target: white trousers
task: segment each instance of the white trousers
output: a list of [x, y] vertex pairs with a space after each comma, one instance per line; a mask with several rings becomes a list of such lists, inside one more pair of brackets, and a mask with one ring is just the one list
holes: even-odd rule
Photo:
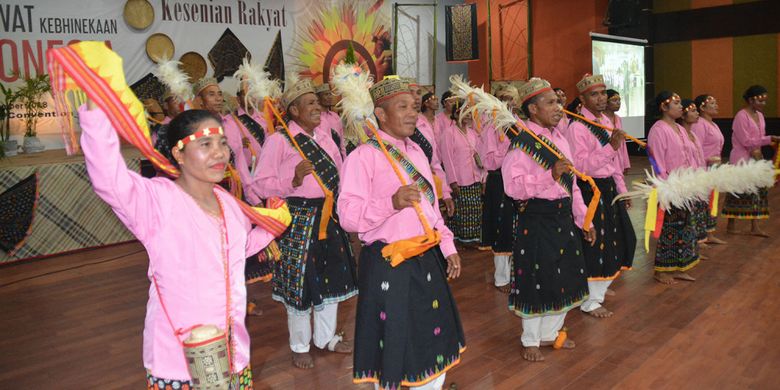
[[564, 323], [566, 313], [560, 314], [548, 315], [526, 319], [522, 319], [523, 332], [521, 338], [522, 345], [525, 347], [539, 347], [541, 342], [552, 342], [557, 338], [558, 334]]
[[[409, 387], [409, 390], [441, 390], [445, 382], [446, 373], [444, 373], [432, 381], [429, 382], [421, 386]], [[379, 390], [380, 388], [379, 384], [374, 384], [374, 389]]]
[[601, 307], [601, 303], [603, 303], [605, 298], [606, 292], [608, 288], [612, 282], [612, 280], [606, 280], [604, 281], [588, 281], [589, 297], [579, 308], [584, 312], [590, 312], [597, 309]]
[[325, 304], [321, 311], [313, 310], [305, 314], [298, 314], [288, 311], [288, 321], [289, 341], [291, 350], [296, 353], [305, 353], [309, 352], [312, 339], [312, 317], [311, 312], [313, 311], [314, 332], [313, 343], [319, 348], [325, 348], [335, 335], [337, 316], [338, 303]]
[[494, 255], [495, 272], [494, 274], [495, 286], [499, 287], [504, 286], [510, 283], [511, 264], [510, 263], [510, 255]]

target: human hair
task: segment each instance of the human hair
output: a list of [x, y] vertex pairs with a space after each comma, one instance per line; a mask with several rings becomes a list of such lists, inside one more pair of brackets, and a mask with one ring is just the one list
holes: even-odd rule
[[160, 152], [164, 154], [172, 164], [178, 167], [177, 161], [173, 158], [171, 150], [181, 140], [199, 130], [198, 125], [204, 121], [210, 119], [214, 120], [221, 125], [222, 121], [221, 118], [207, 110], [197, 109], [184, 111], [177, 115], [167, 126], [167, 131], [165, 139], [166, 143], [160, 145]]
[[579, 96], [576, 96], [566, 107], [567, 111], [576, 113], [578, 112], [578, 108], [581, 104], [581, 102]]
[[452, 105], [452, 111], [450, 115], [450, 119], [456, 121], [458, 120], [459, 114], [460, 109], [462, 104], [459, 99], [454, 99]]
[[663, 116], [662, 115], [661, 105], [673, 97], [675, 93], [667, 90], [663, 90], [652, 100], [648, 104], [646, 108], [646, 112], [654, 115], [657, 117]]
[[556, 87], [557, 88], [553, 88], [553, 91], [557, 93], [558, 92], [565, 92], [562, 88]]
[[421, 103], [421, 112], [423, 113], [427, 111], [427, 109], [425, 105], [426, 101], [430, 99], [431, 97], [435, 96], [435, 94], [431, 92], [430, 92], [422, 96]]
[[613, 97], [614, 96], [620, 96], [620, 93], [617, 91], [613, 89], [607, 89], [606, 94], [607, 92], [607, 99], [609, 99]]
[[689, 112], [688, 107], [693, 106], [697, 107], [695, 108], [698, 112], [698, 108], [696, 105], [694, 100], [687, 98], [685, 98], [681, 100], [681, 104], [683, 108], [683, 114], [677, 121], [682, 124], [686, 123], [685, 122], [685, 117], [688, 113]]
[[694, 100], [695, 106], [696, 104], [697, 109], [701, 109], [702, 107], [712, 95], [708, 94], [701, 94], [703, 95], [698, 95]]
[[743, 99], [747, 102], [749, 102], [750, 98], [751, 98], [764, 94], [768, 92], [766, 88], [760, 85], [752, 85], [745, 91], [743, 95]]
[[529, 105], [537, 103], [541, 95], [542, 94], [538, 94], [523, 102], [521, 106], [521, 110], [525, 115], [525, 116], [529, 118], [531, 117], [529, 109]]

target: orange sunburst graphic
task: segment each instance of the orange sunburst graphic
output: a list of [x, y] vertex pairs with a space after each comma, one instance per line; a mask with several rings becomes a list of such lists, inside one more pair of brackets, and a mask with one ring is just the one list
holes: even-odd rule
[[294, 45], [292, 54], [301, 69], [301, 76], [311, 78], [315, 83], [328, 82], [331, 70], [345, 57], [348, 47], [352, 45], [359, 65], [370, 72], [376, 80], [381, 80], [384, 75], [392, 74], [391, 36], [389, 31], [390, 19], [383, 0], [375, 0], [367, 1], [354, 0], [340, 2], [334, 5], [320, 5], [313, 8], [311, 21], [303, 25], [295, 35], [299, 38]]

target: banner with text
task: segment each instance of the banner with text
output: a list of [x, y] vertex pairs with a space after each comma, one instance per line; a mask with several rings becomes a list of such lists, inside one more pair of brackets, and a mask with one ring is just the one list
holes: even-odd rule
[[[46, 50], [84, 40], [104, 41], [123, 58], [127, 80], [139, 96], [159, 98], [161, 86], [152, 75], [155, 65], [151, 54], [167, 53], [169, 57], [182, 61], [190, 74], [218, 77], [225, 93], [234, 95], [238, 86], [231, 76], [246, 54], [255, 61], [276, 69], [295, 71], [312, 78], [318, 83], [327, 81], [330, 70], [345, 54], [351, 42], [360, 63], [378, 78], [392, 72], [390, 9], [384, 0], [319, 1], [293, 0], [141, 0], [115, 1], [91, 0], [64, 0], [46, 3], [34, 0], [0, 0], [0, 81], [7, 87], [17, 88], [27, 78], [47, 72]], [[42, 103], [46, 106], [38, 115], [37, 133], [48, 148], [62, 148], [60, 133], [49, 96]], [[12, 137], [17, 138], [23, 136], [27, 114], [17, 101], [11, 113]]]

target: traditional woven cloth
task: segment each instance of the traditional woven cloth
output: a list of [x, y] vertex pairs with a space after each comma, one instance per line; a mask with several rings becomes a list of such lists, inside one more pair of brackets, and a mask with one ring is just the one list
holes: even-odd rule
[[341, 227], [331, 218], [327, 224], [327, 239], [318, 240], [318, 232], [324, 199], [287, 198], [293, 220], [289, 230], [280, 238], [279, 245], [282, 255], [279, 261], [274, 263], [273, 286], [272, 299], [284, 303], [288, 311], [306, 313], [313, 307], [317, 310], [324, 305], [343, 301], [357, 294], [357, 279], [355, 263], [348, 237]]
[[723, 209], [721, 213], [724, 217], [740, 219], [768, 219], [770, 213], [768, 199], [768, 189], [761, 189], [758, 194], [741, 194], [733, 195], [727, 192]]
[[691, 217], [691, 213], [683, 209], [673, 209], [665, 211], [662, 229], [657, 244], [654, 270], [661, 272], [667, 272], [686, 271], [696, 266], [699, 261], [699, 256], [697, 250], [695, 228]]
[[23, 245], [25, 241], [32, 231], [32, 225], [38, 198], [38, 185], [37, 174], [34, 173], [9, 188], [0, 195], [0, 249], [6, 252], [8, 256], [13, 256], [15, 251]]
[[[621, 271], [631, 269], [637, 242], [636, 235], [626, 208], [622, 202], [611, 203], [618, 194], [614, 179], [610, 178], [593, 178], [601, 192], [601, 196], [595, 217], [592, 222], [596, 233], [596, 242], [592, 246], [588, 243], [584, 243], [583, 251], [585, 257], [587, 274], [589, 281], [612, 280], [618, 277]], [[593, 192], [587, 183], [578, 180], [584, 202], [588, 203], [593, 196]]]
[[[38, 199], [32, 220], [31, 233], [15, 253], [9, 254], [0, 252], [0, 264], [26, 259], [47, 256], [82, 249], [102, 246], [135, 240], [135, 238], [117, 218], [110, 208], [95, 195], [82, 157], [72, 156], [53, 164], [4, 167], [0, 168], [0, 192], [6, 191], [24, 179], [28, 179], [38, 173], [37, 185]], [[138, 172], [140, 168], [140, 161], [137, 155], [125, 159], [128, 169]]]
[[[194, 388], [189, 380], [184, 380], [164, 379], [156, 377], [147, 372], [146, 376], [147, 390], [190, 390]], [[237, 390], [253, 390], [253, 381], [252, 372], [250, 367], [245, 367], [234, 380], [234, 383], [232, 389]]]
[[489, 172], [486, 181], [482, 219], [482, 246], [491, 248], [495, 254], [502, 255], [511, 255], [514, 241], [514, 233], [516, 214], [513, 200], [504, 193], [502, 174], [500, 169]]
[[459, 186], [460, 193], [455, 199], [455, 213], [452, 223], [454, 228], [453, 232], [456, 240], [466, 243], [477, 242], [481, 242], [482, 222], [482, 209], [483, 205], [482, 194], [482, 184], [478, 182], [468, 186]]
[[571, 199], [544, 200], [534, 199], [515, 202], [518, 209], [518, 224], [514, 248], [509, 300], [509, 310], [524, 318], [531, 318], [539, 316], [564, 313], [573, 308], [578, 306], [588, 298], [587, 277], [582, 247], [582, 240], [572, 216]]
[[710, 208], [708, 202], [700, 201], [695, 203], [694, 208], [692, 212], [692, 216], [693, 224], [695, 230], [696, 238], [699, 241], [706, 239], [708, 234], [708, 226], [710, 222]]
[[[72, 116], [68, 114], [73, 111], [73, 106], [85, 101], [87, 97], [106, 113], [112, 126], [122, 138], [134, 146], [159, 169], [172, 177], [178, 177], [179, 171], [169, 160], [152, 146], [150, 132], [142, 104], [127, 86], [122, 65], [122, 59], [102, 42], [86, 41], [47, 51], [49, 73], [52, 81], [52, 92], [56, 111], [60, 114], [67, 152], [71, 154], [79, 150]], [[285, 223], [269, 214], [269, 210], [253, 208], [240, 200], [236, 199], [244, 214], [255, 224], [276, 236], [285, 231], [287, 227]], [[283, 204], [279, 202], [272, 202], [275, 207], [282, 209]]]
[[443, 256], [437, 246], [394, 267], [382, 255], [384, 243], [376, 242], [362, 249], [360, 257], [360, 280], [355, 331], [355, 344], [353, 376], [353, 383], [376, 383], [385, 389], [398, 389], [402, 386], [419, 386], [434, 379], [460, 362], [460, 355], [465, 349], [465, 339], [458, 311], [447, 281], [445, 269], [442, 265]]

